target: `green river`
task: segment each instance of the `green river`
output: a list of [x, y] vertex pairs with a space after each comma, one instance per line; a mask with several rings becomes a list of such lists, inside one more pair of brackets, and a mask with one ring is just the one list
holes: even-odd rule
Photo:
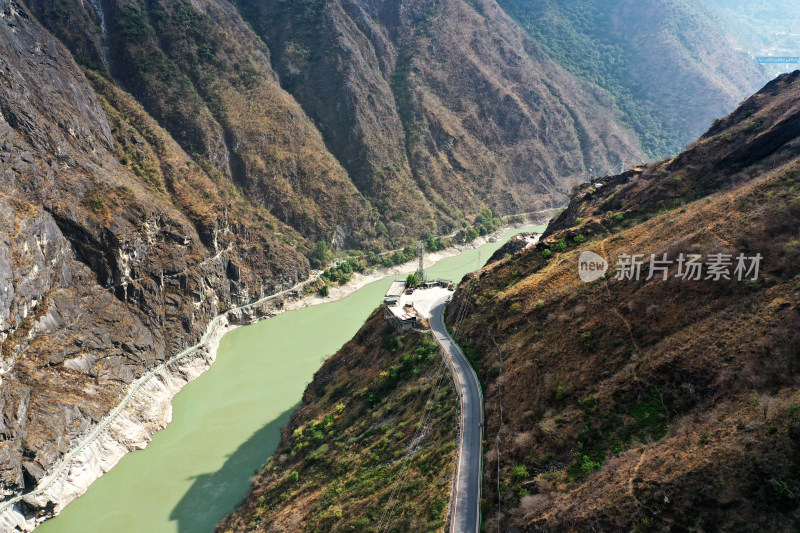
[[[67, 506], [60, 515], [37, 528], [37, 533], [206, 533], [246, 495], [252, 475], [277, 448], [282, 428], [300, 401], [305, 388], [325, 358], [336, 351], [356, 333], [371, 312], [378, 306], [392, 279], [384, 277], [341, 300], [285, 313], [250, 326], [237, 328], [223, 337], [215, 364], [208, 371], [185, 387], [173, 400], [173, 421], [167, 428], [157, 433], [146, 449], [127, 454], [112, 470], [96, 481], [84, 495]], [[467, 250], [458, 256], [444, 259], [426, 271], [430, 276], [458, 280], [478, 265], [478, 250]], [[522, 231], [544, 231], [542, 225], [508, 231], [502, 240], [480, 247], [482, 264], [507, 239]]]

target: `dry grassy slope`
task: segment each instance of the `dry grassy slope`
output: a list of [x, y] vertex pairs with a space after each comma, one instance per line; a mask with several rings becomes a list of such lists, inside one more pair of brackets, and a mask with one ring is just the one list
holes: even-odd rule
[[[669, 117], [693, 117], [653, 126], [647, 122], [637, 134], [626, 123], [617, 96], [588, 82], [594, 73], [570, 75], [521, 30], [493, 0], [427, 0], [415, 3], [339, 0], [251, 1], [187, 0], [90, 2], [29, 0], [36, 17], [69, 47], [78, 62], [97, 70], [132, 94], [197, 163], [233, 182], [241, 193], [311, 240], [328, 240], [338, 247], [384, 247], [430, 231], [448, 233], [459, 227], [464, 213], [473, 215], [489, 205], [506, 214], [561, 204], [568, 189], [591, 171], [601, 174], [623, 161], [628, 164], [645, 159], [639, 142], [654, 128], [662, 128], [668, 136], [702, 127], [704, 122], [728, 109], [758, 73], [743, 67], [727, 41], [698, 37], [709, 24], [689, 24], [685, 10], [649, 5], [632, 15], [621, 7], [593, 22], [629, 39], [643, 57], [627, 62], [624, 78]], [[663, 26], [668, 37], [666, 53], [647, 37]], [[617, 64], [616, 57], [598, 59]]]
[[429, 336], [410, 333], [398, 335], [387, 324], [378, 309], [351, 341], [324, 363], [305, 392], [302, 403], [284, 429], [278, 450], [256, 476], [249, 495], [238, 509], [221, 522], [216, 531], [375, 531], [380, 524], [385, 531], [443, 531], [455, 465], [457, 421], [455, 393], [449, 372], [444, 366], [436, 344]]
[[[482, 273], [468, 302], [466, 323], [457, 336], [480, 355], [479, 372], [486, 392], [486, 462], [484, 492], [487, 529], [515, 525], [524, 530], [661, 530], [770, 531], [795, 529], [800, 521], [798, 494], [800, 487], [800, 391], [800, 370], [796, 361], [800, 348], [800, 175], [793, 118], [800, 108], [800, 74], [779, 77], [674, 160], [607, 180], [603, 188], [582, 192], [550, 227], [548, 240], [541, 246], [491, 264]], [[674, 265], [668, 281], [614, 281], [614, 264], [619, 254], [707, 253], [763, 254], [762, 269], [758, 281], [684, 281], [675, 279]], [[592, 250], [612, 260], [611, 274], [588, 285], [577, 278], [577, 259], [582, 250]], [[552, 258], [541, 256], [546, 245], [552, 247]], [[498, 508], [498, 456], [501, 502]]]
[[[287, 2], [280, 0], [257, 2], [243, 0], [236, 3], [272, 50], [272, 62], [284, 87], [294, 95], [322, 132], [328, 146], [359, 188], [390, 221], [390, 233], [429, 228], [434, 221], [445, 233], [458, 222], [457, 208], [470, 214], [486, 203], [504, 213], [524, 211], [555, 205], [565, 198], [566, 190], [585, 176], [589, 166], [598, 170], [624, 159], [629, 162], [643, 160], [636, 139], [602, 92], [578, 81], [554, 63], [512, 23], [494, 1], [428, 0], [421, 2], [355, 2], [350, 0]], [[396, 198], [404, 198], [409, 205], [401, 211]]]
[[[256, 296], [262, 288], [256, 280], [270, 279], [267, 291], [289, 286], [308, 275], [308, 261], [292, 245], [302, 240], [264, 211], [248, 205], [226, 181], [202, 171], [131, 98], [95, 75], [91, 85], [64, 47], [17, 2], [0, 0], [0, 264], [0, 366], [3, 370], [0, 391], [0, 492], [4, 498], [32, 488], [78, 437], [114, 406], [122, 389], [144, 371], [198, 339], [202, 328], [220, 311]], [[49, 513], [51, 509], [28, 509], [32, 513]]]
[[144, 2], [124, 0], [101, 4], [107, 32], [105, 38], [99, 30], [101, 22], [91, 2], [60, 1], [54, 4], [30, 1], [41, 22], [62, 39], [80, 62], [99, 70], [130, 92], [196, 162], [234, 183], [240, 191], [312, 241], [320, 240], [335, 241], [338, 246], [381, 245], [374, 226], [378, 216], [350, 181], [346, 173], [326, 149], [321, 137], [294, 99], [281, 89], [270, 65], [269, 50], [247, 26], [233, 6], [225, 0]]

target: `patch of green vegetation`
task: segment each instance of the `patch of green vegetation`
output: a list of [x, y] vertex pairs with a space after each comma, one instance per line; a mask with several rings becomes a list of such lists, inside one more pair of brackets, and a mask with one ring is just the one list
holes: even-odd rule
[[757, 129], [761, 125], [761, 121], [759, 120], [754, 120], [747, 122], [745, 125], [740, 128], [740, 132], [743, 133], [749, 133]]
[[571, 480], [575, 481], [584, 477], [589, 473], [602, 467], [609, 455], [616, 454], [628, 449], [635, 442], [657, 441], [664, 437], [667, 431], [667, 420], [660, 394], [657, 389], [651, 389], [645, 398], [631, 402], [628, 398], [620, 398], [612, 410], [604, 409], [595, 397], [582, 398], [577, 401], [578, 407], [583, 411], [586, 425], [579, 435], [574, 459], [567, 472]]
[[529, 473], [525, 465], [521, 464], [518, 464], [513, 467], [512, 472], [512, 479], [517, 482], [525, 480], [529, 477]]
[[481, 354], [473, 345], [466, 343], [461, 344], [462, 351], [471, 365], [477, 372], [480, 368]]
[[572, 481], [581, 479], [593, 471], [602, 467], [606, 460], [606, 451], [605, 440], [601, 432], [587, 424], [579, 435], [577, 444], [578, 450], [574, 455], [575, 459], [571, 465], [567, 468], [567, 474]]
[[315, 245], [314, 251], [311, 257], [311, 264], [312, 268], [318, 268], [325, 265], [329, 260], [331, 255], [328, 243], [324, 241], [318, 241]]
[[625, 118], [639, 136], [643, 150], [654, 159], [680, 151], [688, 140], [686, 132], [678, 131], [670, 124], [671, 118], [662, 106], [642, 96], [641, 87], [632, 81], [628, 70], [634, 57], [630, 54], [630, 43], [622, 36], [612, 31], [599, 31], [599, 28], [613, 27], [611, 10], [601, 1], [566, 0], [558, 2], [531, 3], [525, 0], [500, 0], [500, 4], [551, 57], [576, 76], [607, 91], [617, 106], [623, 111]]
[[[336, 373], [330, 382], [316, 390], [317, 397], [301, 409], [307, 416], [282, 443], [275, 460], [270, 461], [260, 470], [256, 484], [262, 488], [256, 501], [239, 509], [231, 518], [242, 524], [267, 521], [275, 510], [302, 501], [309, 525], [304, 531], [362, 531], [374, 526], [380, 519], [392, 531], [410, 531], [415, 523], [436, 529], [443, 527], [456, 451], [456, 396], [440, 358], [435, 356], [438, 346], [429, 335], [407, 334], [399, 344], [403, 347], [392, 354], [379, 347], [380, 356], [368, 365]], [[367, 327], [358, 334], [365, 349], [376, 349], [375, 338], [386, 334], [379, 313], [375, 313]]]
[[87, 197], [84, 201], [84, 205], [89, 208], [93, 212], [98, 214], [104, 211], [105, 207], [105, 203], [101, 197], [94, 195]]
[[584, 351], [589, 352], [593, 352], [595, 347], [595, 343], [593, 337], [592, 331], [586, 331], [581, 333], [581, 345]]
[[641, 401], [635, 402], [629, 407], [628, 414], [634, 418], [635, 423], [628, 427], [626, 432], [629, 437], [643, 442], [648, 439], [659, 440], [666, 434], [667, 428], [666, 417], [664, 411], [664, 407], [659, 393], [656, 389], [652, 389], [648, 397]]
[[795, 481], [791, 480], [787, 481], [773, 477], [768, 481], [771, 494], [782, 504], [795, 503], [800, 495], [800, 490]]

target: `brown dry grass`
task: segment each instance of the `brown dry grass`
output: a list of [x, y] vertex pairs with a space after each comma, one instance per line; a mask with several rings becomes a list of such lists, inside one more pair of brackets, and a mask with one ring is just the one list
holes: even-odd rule
[[[500, 397], [504, 419], [501, 441], [501, 505], [498, 509], [496, 454], [486, 456], [485, 515], [505, 527], [515, 525], [530, 530], [751, 530], [774, 531], [799, 524], [797, 489], [800, 485], [800, 456], [796, 448], [800, 370], [795, 361], [800, 349], [800, 222], [800, 164], [783, 156], [774, 170], [748, 158], [748, 150], [756, 150], [764, 138], [755, 134], [731, 151], [712, 148], [727, 132], [721, 129], [713, 141], [704, 141], [658, 173], [657, 167], [640, 176], [629, 174], [620, 188], [597, 193], [601, 198], [579, 197], [551, 228], [548, 243], [552, 246], [563, 237], [568, 249], [544, 260], [540, 247], [495, 263], [484, 269], [461, 340], [483, 354], [479, 371], [486, 390], [486, 439], [493, 443], [499, 427]], [[689, 282], [675, 279], [674, 265], [668, 281], [614, 281], [614, 261], [622, 252], [676, 256], [680, 253], [761, 253], [764, 257], [758, 282]], [[706, 168], [716, 169], [734, 151], [744, 156], [734, 170], [715, 170], [718, 193], [665, 211], [660, 205], [671, 198], [672, 182], [683, 188], [710, 182], [704, 168], [687, 169], [681, 162], [707, 158]], [[606, 278], [586, 285], [577, 278], [577, 258], [582, 250], [594, 250], [612, 261]], [[634, 219], [620, 224], [608, 216], [603, 206], [615, 192]], [[771, 103], [763, 131], [780, 134], [787, 111], [778, 115]], [[499, 343], [505, 360], [500, 371], [492, 337]], [[780, 97], [785, 108], [795, 96], [794, 88]], [[514, 476], [516, 465], [525, 465], [529, 476]], [[580, 246], [571, 241], [578, 233], [590, 239]]]

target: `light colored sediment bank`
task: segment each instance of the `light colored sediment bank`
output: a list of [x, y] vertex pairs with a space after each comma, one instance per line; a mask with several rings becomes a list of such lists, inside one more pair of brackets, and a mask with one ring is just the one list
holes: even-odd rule
[[[207, 370], [214, 362], [221, 338], [233, 328], [223, 316], [210, 323], [202, 345], [183, 355], [179, 354], [166, 363], [150, 371], [129, 386], [119, 405], [102, 421], [77, 440], [72, 449], [39, 484], [35, 490], [13, 503], [6, 502], [0, 514], [0, 532], [31, 531], [44, 520], [58, 514], [62, 508], [85, 492], [93, 482], [116, 465], [128, 452], [145, 448], [155, 432], [166, 427], [172, 419], [172, 399], [184, 386]], [[23, 510], [27, 504], [45, 511], [27, 517]]]

